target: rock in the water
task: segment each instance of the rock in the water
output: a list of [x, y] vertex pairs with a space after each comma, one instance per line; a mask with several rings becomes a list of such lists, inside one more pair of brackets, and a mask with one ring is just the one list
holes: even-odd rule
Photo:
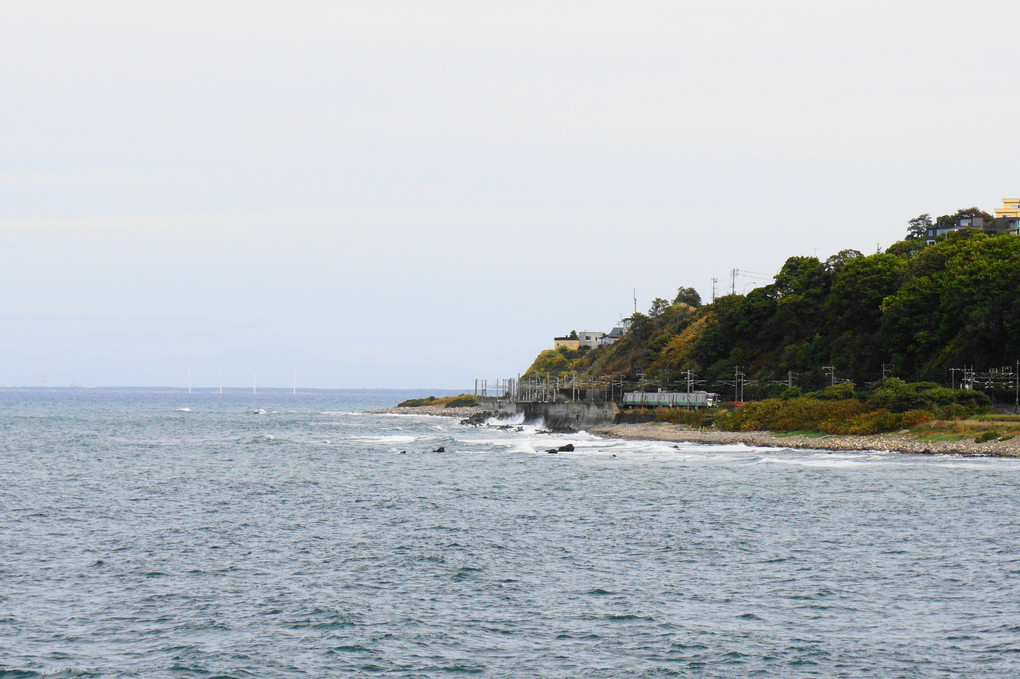
[[548, 449], [546, 452], [549, 454], [558, 454], [559, 451], [556, 449]]
[[487, 420], [495, 416], [495, 413], [490, 411], [480, 411], [472, 414], [468, 417], [461, 420], [461, 425], [469, 425], [478, 426], [486, 423]]
[[573, 444], [568, 443], [558, 448], [559, 451], [567, 452], [571, 452], [575, 450], [575, 448]]
[[446, 452], [445, 447], [443, 446], [441, 446], [431, 452], [441, 453]]

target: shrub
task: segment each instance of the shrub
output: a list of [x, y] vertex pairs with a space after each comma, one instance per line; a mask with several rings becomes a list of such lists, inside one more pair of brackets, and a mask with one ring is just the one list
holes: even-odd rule
[[716, 427], [739, 431], [758, 430], [785, 431], [818, 430], [819, 424], [825, 421], [844, 421], [865, 411], [865, 405], [855, 399], [826, 401], [805, 397], [786, 399], [768, 399], [749, 403], [740, 409], [730, 414], [716, 418]]
[[836, 434], [869, 435], [898, 429], [902, 427], [902, 417], [885, 409], [856, 414], [847, 419], [833, 418], [820, 423], [819, 430], [828, 433]]
[[855, 385], [849, 382], [845, 382], [839, 384], [833, 385], [813, 394], [814, 397], [823, 400], [841, 400], [850, 399], [855, 397], [854, 391]]
[[911, 427], [933, 421], [935, 419], [932, 411], [915, 409], [907, 411], [902, 414], [902, 427]]
[[695, 409], [689, 410], [677, 408], [670, 409], [661, 409], [656, 412], [656, 421], [666, 422], [676, 424], [681, 424], [696, 427], [711, 426], [718, 412], [713, 409]]
[[996, 431], [987, 431], [978, 435], [975, 439], [975, 443], [982, 443], [997, 439], [999, 438], [1000, 434]]
[[409, 399], [399, 403], [397, 407], [419, 407], [432, 404], [439, 399], [431, 395], [425, 398]]
[[444, 407], [448, 408], [457, 407], [463, 407], [478, 406], [478, 401], [475, 397], [468, 395], [462, 395], [457, 397], [456, 397], [446, 403]]
[[882, 382], [869, 399], [869, 404], [875, 408], [884, 408], [894, 412], [902, 412], [925, 409], [933, 410], [942, 407], [949, 407], [957, 403], [966, 408], [980, 408], [990, 405], [990, 399], [985, 393], [969, 390], [952, 390], [929, 382], [907, 383], [895, 377]]
[[936, 406], [931, 409], [936, 419], [951, 420], [958, 420], [965, 419], [971, 416], [988, 410], [988, 406], [967, 406], [956, 403], [952, 403], [944, 406]]
[[916, 389], [904, 381], [897, 378], [885, 379], [873, 393], [868, 402], [873, 408], [889, 410], [893, 412], [902, 412], [924, 408], [931, 403]]
[[991, 405], [991, 400], [989, 396], [983, 392], [972, 390], [952, 390], [955, 395], [955, 402], [963, 406], [968, 406], [977, 408], [986, 407]]

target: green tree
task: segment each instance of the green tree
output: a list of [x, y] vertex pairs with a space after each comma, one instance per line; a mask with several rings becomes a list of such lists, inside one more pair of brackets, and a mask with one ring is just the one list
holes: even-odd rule
[[692, 307], [697, 308], [701, 307], [702, 303], [699, 292], [691, 287], [680, 287], [673, 301], [673, 305], [680, 304], [686, 304]]
[[648, 314], [652, 318], [656, 318], [662, 315], [663, 313], [670, 305], [668, 301], [662, 298], [657, 297], [653, 301]]
[[863, 256], [861, 252], [853, 249], [845, 249], [829, 257], [825, 263], [825, 269], [829, 272], [834, 274], [839, 272], [845, 266], [852, 261]]
[[928, 213], [924, 213], [915, 218], [908, 221], [908, 228], [907, 239], [922, 239], [926, 238], [928, 229], [933, 225], [932, 219]]
[[891, 254], [882, 253], [864, 257], [856, 258], [846, 264], [839, 272], [831, 287], [829, 298], [829, 306], [834, 324], [840, 330], [857, 328], [860, 332], [872, 332], [878, 329], [881, 319], [881, 304], [886, 297], [895, 293], [907, 268], [905, 261]]

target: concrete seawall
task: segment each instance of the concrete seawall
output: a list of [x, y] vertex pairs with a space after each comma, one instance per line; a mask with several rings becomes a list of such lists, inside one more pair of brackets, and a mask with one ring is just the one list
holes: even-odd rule
[[532, 403], [523, 403], [516, 403], [519, 412], [523, 411], [526, 422], [543, 421], [546, 427], [553, 431], [575, 431], [593, 427], [610, 425], [615, 422], [619, 412], [618, 407], [613, 403], [544, 402]]

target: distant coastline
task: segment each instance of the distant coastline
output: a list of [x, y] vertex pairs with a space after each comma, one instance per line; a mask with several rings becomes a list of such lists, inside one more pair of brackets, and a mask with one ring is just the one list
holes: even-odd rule
[[[844, 435], [813, 435], [773, 433], [766, 431], [744, 431], [736, 432], [691, 428], [663, 422], [610, 424], [587, 428], [588, 433], [602, 437], [635, 440], [649, 440], [678, 443], [739, 444], [764, 447], [824, 450], [838, 452], [861, 451], [884, 451], [911, 454], [942, 454], [983, 457], [1020, 457], [1020, 437], [977, 443], [971, 439], [951, 440], [924, 440], [905, 433], [886, 433], [866, 436]], [[420, 406], [416, 407], [391, 407], [369, 411], [374, 414], [421, 415], [469, 418], [486, 412], [483, 406], [447, 408], [439, 406]]]

